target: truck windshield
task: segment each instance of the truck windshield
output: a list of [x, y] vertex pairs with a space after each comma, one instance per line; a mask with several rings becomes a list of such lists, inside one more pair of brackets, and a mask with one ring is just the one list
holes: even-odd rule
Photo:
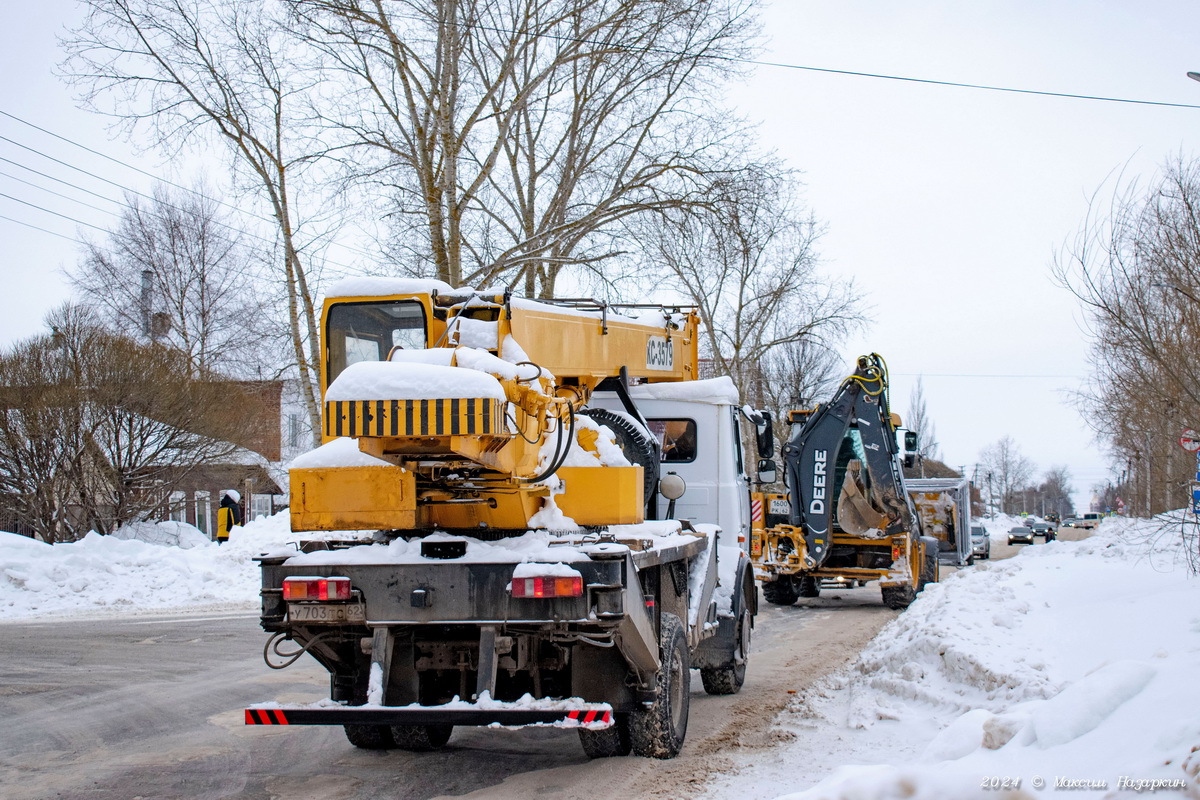
[[386, 359], [393, 348], [418, 349], [427, 347], [425, 311], [420, 302], [411, 300], [348, 303], [332, 305], [328, 314], [325, 338], [327, 366], [327, 386], [349, 365], [363, 361], [381, 361]]

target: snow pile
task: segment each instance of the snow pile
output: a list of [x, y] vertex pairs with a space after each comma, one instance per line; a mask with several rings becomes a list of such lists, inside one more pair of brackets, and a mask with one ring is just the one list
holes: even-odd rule
[[334, 439], [327, 443], [297, 457], [291, 462], [290, 467], [294, 469], [302, 468], [307, 469], [353, 467], [390, 467], [395, 466], [389, 462], [361, 451], [356, 439], [342, 437]]
[[636, 399], [651, 399], [700, 402], [735, 405], [739, 403], [738, 391], [730, 376], [721, 376], [716, 378], [702, 380], [652, 383], [643, 384], [630, 388], [630, 395]]
[[367, 297], [412, 294], [449, 293], [454, 291], [450, 284], [434, 279], [426, 279], [383, 277], [349, 277], [335, 282], [328, 290], [327, 297]]
[[210, 538], [194, 526], [183, 522], [173, 521], [163, 521], [159, 522], [136, 522], [122, 526], [113, 532], [112, 536], [119, 539], [136, 540], [157, 545], [179, 547], [183, 549], [189, 549], [210, 544]]
[[[180, 527], [182, 523], [145, 523], [128, 527], [111, 537], [91, 533], [78, 542], [50, 545], [15, 534], [0, 532], [0, 617], [7, 620], [44, 616], [120, 613], [190, 609], [257, 608], [261, 577], [252, 557], [262, 551], [295, 539], [285, 513], [233, 528], [229, 543], [218, 546], [193, 528], [194, 537]], [[181, 544], [171, 546], [173, 537]]]
[[477, 370], [411, 361], [373, 362], [364, 361], [348, 365], [326, 390], [325, 401], [417, 399], [491, 398], [505, 401], [506, 396], [500, 383], [492, 376]]
[[[1180, 538], [1148, 535], [1162, 523], [1108, 520], [1090, 538], [1079, 542], [1058, 541], [1022, 551], [1018, 557], [958, 572], [943, 583], [927, 588], [913, 605], [878, 635], [849, 670], [832, 679], [796, 709], [844, 743], [833, 755], [843, 765], [810, 790], [786, 796], [791, 800], [829, 800], [902, 797], [917, 800], [953, 800], [1008, 788], [1016, 798], [1069, 787], [1075, 797], [1132, 797], [1157, 785], [1175, 791], [1169, 796], [1200, 797], [1200, 594], [1200, 582], [1182, 567]], [[783, 760], [802, 764], [810, 756], [799, 746]]]

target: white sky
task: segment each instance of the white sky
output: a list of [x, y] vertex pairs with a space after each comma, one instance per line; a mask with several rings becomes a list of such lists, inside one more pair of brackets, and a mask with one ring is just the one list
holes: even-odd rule
[[[1090, 195], [1123, 169], [1127, 178], [1147, 176], [1174, 154], [1191, 155], [1200, 136], [1200, 111], [1007, 94], [759, 66], [752, 80], [732, 93], [733, 103], [749, 118], [761, 121], [763, 141], [805, 174], [807, 202], [830, 229], [820, 248], [831, 272], [856, 280], [874, 308], [870, 330], [846, 344], [847, 367], [859, 352], [879, 351], [892, 367], [894, 407], [904, 416], [915, 377], [923, 374], [927, 404], [947, 463], [971, 467], [983, 447], [1009, 434], [1042, 471], [1055, 463], [1070, 466], [1080, 504], [1093, 483], [1107, 478], [1106, 464], [1080, 417], [1065, 401], [1084, 375], [1086, 345], [1074, 299], [1049, 280], [1051, 255], [1078, 230]], [[775, 0], [766, 9], [767, 61], [959, 82], [1183, 103], [1200, 103], [1200, 85], [1183, 76], [1200, 65], [1193, 38], [1200, 25], [1200, 5], [1181, 0], [1010, 2]], [[0, 110], [157, 174], [190, 181], [154, 158], [136, 159], [126, 145], [107, 136], [104, 120], [76, 109], [70, 90], [55, 75], [59, 26], [79, 13], [71, 0], [7, 5], [0, 41]], [[78, 244], [0, 218], [0, 269], [6, 281], [0, 296], [0, 346], [40, 331], [45, 313], [69, 295], [60, 269], [77, 258]], [[151, 180], [0, 115], [0, 136], [141, 192], [150, 190]], [[17, 180], [28, 180], [111, 211], [115, 206], [0, 160], [0, 192], [95, 225], [110, 225], [114, 216], [51, 195]], [[114, 187], [0, 139], [0, 156], [115, 199], [120, 193]], [[0, 196], [0, 214], [77, 239], [80, 226]]]

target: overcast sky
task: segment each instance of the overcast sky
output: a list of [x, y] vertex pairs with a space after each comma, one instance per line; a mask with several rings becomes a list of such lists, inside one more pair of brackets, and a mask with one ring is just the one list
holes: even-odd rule
[[[1193, 155], [1200, 137], [1200, 111], [1014, 94], [759, 66], [748, 83], [731, 89], [730, 100], [746, 117], [760, 122], [763, 141], [804, 174], [807, 204], [829, 228], [819, 247], [829, 273], [853, 279], [872, 307], [872, 325], [844, 347], [847, 369], [857, 353], [880, 352], [892, 368], [894, 407], [904, 416], [916, 376], [923, 376], [926, 400], [946, 462], [972, 470], [982, 448], [1008, 434], [1042, 471], [1065, 464], [1074, 476], [1078, 502], [1085, 502], [1092, 485], [1109, 477], [1105, 459], [1069, 399], [1086, 375], [1086, 339], [1076, 301], [1049, 278], [1052, 255], [1076, 233], [1094, 192], [1109, 193], [1117, 179], [1149, 181], [1168, 158]], [[1185, 71], [1199, 68], [1200, 4], [1192, 2], [1064, 2], [777, 0], [766, 8], [764, 61], [830, 69], [1078, 94], [1200, 105], [1200, 84], [1185, 79]], [[30, 206], [30, 202], [91, 225], [111, 225], [115, 204], [72, 187], [119, 199], [121, 186], [149, 192], [151, 179], [18, 122], [13, 116], [156, 174], [189, 180], [152, 156], [140, 157], [106, 131], [105, 121], [77, 109], [70, 90], [54, 74], [59, 26], [79, 13], [73, 0], [6, 4], [0, 51], [0, 218], [4, 291], [0, 292], [0, 346], [40, 331], [43, 315], [69, 295], [60, 268], [76, 261], [79, 235], [98, 232]], [[98, 207], [93, 208], [49, 194], [48, 188]]]

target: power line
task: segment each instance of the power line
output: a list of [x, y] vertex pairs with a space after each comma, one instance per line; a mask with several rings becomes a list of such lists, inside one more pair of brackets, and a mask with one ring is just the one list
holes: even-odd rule
[[960, 373], [908, 373], [894, 372], [890, 373], [897, 376], [912, 377], [964, 378], [987, 378], [1010, 379], [1046, 379], [1050, 380], [1071, 379], [1084, 380], [1088, 376], [1063, 374], [996, 374], [978, 373], [974, 374]]
[[0, 215], [1, 219], [55, 236], [74, 242], [83, 246], [85, 243], [73, 237], [69, 236], [25, 222], [4, 215]]
[[[47, 129], [28, 120], [25, 120], [16, 115], [8, 113], [4, 109], [0, 109], [0, 115], [30, 127], [47, 135], [85, 151], [114, 163], [155, 180], [172, 187], [177, 188], [181, 191], [206, 200], [210, 200], [219, 205], [226, 207], [249, 217], [274, 225], [276, 222], [274, 218], [264, 216], [252, 211], [247, 211], [241, 207], [227, 203], [225, 201], [207, 196], [203, 192], [199, 192], [194, 189], [160, 177], [130, 164], [91, 148]], [[81, 167], [77, 167], [73, 164], [62, 161], [41, 151], [26, 145], [22, 144], [4, 136], [0, 136], [0, 140], [29, 151], [48, 160], [67, 168], [83, 174], [121, 190], [149, 200], [157, 200], [144, 192], [140, 192], [117, 182], [113, 181], [91, 172]], [[84, 192], [87, 192], [97, 197], [103, 197], [84, 188], [39, 172], [36, 170], [15, 162], [5, 159], [3, 160], [29, 170], [51, 180], [55, 180]], [[275, 241], [259, 234], [255, 234], [243, 228], [237, 228], [227, 223], [221, 222], [217, 222], [227, 228], [262, 241], [274, 243]], [[360, 255], [365, 258], [372, 259], [376, 258], [376, 254], [370, 253], [361, 249], [348, 245], [341, 241], [337, 246], [346, 249], [346, 251]], [[349, 272], [355, 272], [354, 267], [326, 258], [325, 264], [338, 267], [343, 270]], [[166, 205], [177, 211], [179, 210], [177, 206], [167, 203]], [[111, 200], [108, 198], [102, 198], [110, 201], [110, 203], [118, 203], [118, 200]], [[121, 204], [123, 207], [131, 207], [127, 204]]]
[[[1101, 95], [1091, 95], [961, 82], [829, 68], [720, 55], [710, 55], [712, 60], [746, 65], [878, 79], [968, 89], [1039, 96], [1164, 107], [1200, 109], [1200, 104], [1190, 104], [1123, 98]], [[594, 45], [631, 52], [652, 52], [687, 57], [700, 57], [681, 50], [660, 47], [626, 48], [606, 42], [542, 33], [534, 35], [559, 41]], [[518, 30], [467, 22], [454, 22], [455, 26], [485, 30], [511, 35], [523, 33]], [[392, 16], [416, 20], [428, 19], [413, 15], [396, 14]]]
[[4, 193], [0, 192], [0, 197], [5, 198], [40, 211], [74, 222], [79, 225], [95, 229], [99, 231], [107, 233], [106, 229], [45, 208], [32, 203], [12, 196]]
[[726, 60], [758, 66], [766, 66], [775, 68], [815, 72], [931, 85], [1040, 96], [1164, 107], [1200, 109], [1200, 105], [1135, 99], [1098, 95], [1089, 95], [960, 82], [846, 70], [745, 59], [726, 58]]
[[[182, 210], [170, 202], [162, 202], [157, 198], [144, 192], [129, 187], [52, 156], [37, 149], [0, 135], [0, 141], [6, 142], [67, 168], [83, 174], [133, 195], [158, 203], [176, 211]], [[0, 161], [11, 164], [43, 177], [128, 209], [132, 208], [131, 204], [112, 199], [73, 183], [50, 175], [10, 159], [0, 157]], [[269, 244], [275, 244], [273, 239], [220, 220], [214, 220], [220, 225], [229, 230]], [[12, 176], [8, 176], [18, 181], [103, 213], [116, 214], [116, 212], [104, 210], [87, 203], [58, 193]], [[193, 189], [187, 189], [169, 181], [162, 182], [199, 197], [211, 200], [229, 208], [238, 208], [207, 196]], [[325, 263], [351, 273], [354, 268], [326, 258]], [[24, 203], [40, 210], [77, 221], [72, 218], [29, 203]], [[367, 253], [343, 245], [338, 245], [371, 258]], [[80, 223], [107, 233], [106, 229], [80, 222]], [[258, 219], [267, 219], [249, 212], [244, 212]], [[8, 197], [18, 202], [25, 202], [12, 197]], [[11, 116], [2, 111], [0, 113]], [[85, 147], [83, 149], [92, 151]]]

